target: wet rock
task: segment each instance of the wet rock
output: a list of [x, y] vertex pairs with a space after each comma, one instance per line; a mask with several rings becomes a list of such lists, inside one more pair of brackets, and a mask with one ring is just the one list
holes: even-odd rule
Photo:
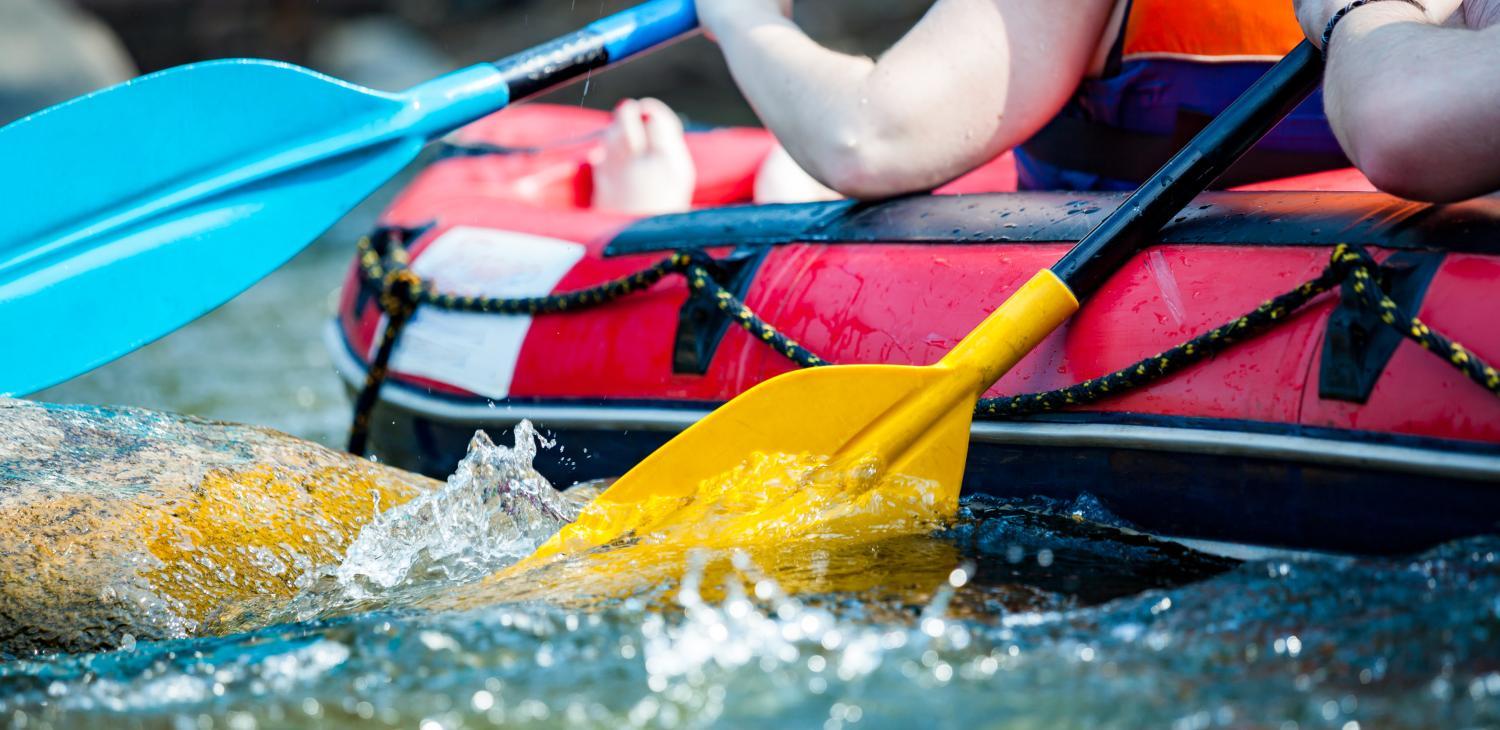
[[305, 572], [336, 559], [375, 513], [438, 486], [436, 482], [265, 429], [143, 410], [54, 405], [0, 398], [0, 655], [108, 649], [137, 640], [182, 637], [211, 632], [217, 618], [245, 605], [287, 600], [296, 593]]

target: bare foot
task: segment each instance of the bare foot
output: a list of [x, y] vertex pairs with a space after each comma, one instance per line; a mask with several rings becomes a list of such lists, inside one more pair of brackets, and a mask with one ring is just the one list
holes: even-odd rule
[[835, 200], [842, 198], [838, 193], [820, 183], [800, 167], [780, 144], [776, 144], [758, 169], [753, 190], [754, 202], [758, 204], [811, 202]]
[[689, 211], [696, 182], [696, 171], [687, 147], [682, 122], [664, 102], [649, 97], [639, 101], [626, 99], [616, 107], [613, 121], [605, 131], [603, 144], [592, 157], [593, 177], [592, 206], [599, 208], [644, 215]]

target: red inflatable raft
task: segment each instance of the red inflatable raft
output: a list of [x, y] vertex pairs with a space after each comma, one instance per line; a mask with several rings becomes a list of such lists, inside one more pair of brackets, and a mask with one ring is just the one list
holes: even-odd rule
[[[1029, 275], [1053, 262], [1122, 198], [1112, 193], [1013, 193], [1014, 168], [1006, 156], [932, 194], [870, 204], [747, 205], [754, 173], [771, 141], [758, 129], [716, 129], [689, 133], [699, 177], [695, 212], [642, 219], [590, 209], [587, 157], [608, 117], [588, 110], [534, 104], [510, 110], [464, 129], [386, 212], [376, 241], [404, 241], [414, 271], [439, 290], [474, 297], [533, 297], [581, 289], [646, 268], [674, 250], [702, 250], [722, 261], [718, 279], [760, 317], [824, 359], [841, 363], [931, 364]], [[1095, 497], [1117, 516], [1150, 532], [1181, 537], [1358, 552], [1406, 551], [1458, 536], [1494, 531], [1500, 521], [1500, 399], [1334, 291], [1321, 296], [1265, 333], [1156, 382], [1083, 406], [1017, 418], [975, 417], [966, 489], [1011, 496]], [[524, 417], [555, 433], [563, 447], [546, 451], [538, 466], [558, 484], [615, 475], [716, 405], [795, 364], [690, 293], [682, 277], [669, 276], [645, 290], [596, 307], [531, 317], [421, 309], [403, 330], [370, 422], [372, 449], [390, 463], [437, 475], [449, 473], [476, 427], [500, 433]], [[1321, 273], [1336, 243], [1362, 244], [1381, 264], [1381, 283], [1402, 308], [1491, 362], [1500, 361], [1500, 198], [1435, 208], [1374, 193], [1356, 172], [1341, 171], [1203, 195], [1087, 302], [1080, 313], [996, 385], [989, 396], [1049, 391], [1109, 373], [1228, 322]], [[361, 388], [386, 320], [377, 290], [354, 266], [328, 345], [352, 390]]]

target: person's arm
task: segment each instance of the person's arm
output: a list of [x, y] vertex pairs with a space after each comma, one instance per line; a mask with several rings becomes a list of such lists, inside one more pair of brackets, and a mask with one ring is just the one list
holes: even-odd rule
[[[1379, 189], [1410, 199], [1439, 202], [1460, 200], [1500, 189], [1500, 26], [1481, 30], [1438, 24], [1410, 3], [1390, 0], [1357, 7], [1338, 23], [1331, 38], [1329, 59], [1324, 78], [1325, 107], [1336, 135], [1352, 160]], [[1298, 13], [1306, 33], [1318, 43], [1327, 20], [1344, 0], [1298, 0]]]
[[1082, 80], [1108, 18], [1114, 0], [1068, 0], [1062, 10], [1057, 0], [938, 0], [924, 18], [879, 60], [837, 53], [815, 43], [783, 14], [776, 0], [698, 0], [700, 19], [717, 38], [740, 89], [795, 161], [816, 179], [846, 196], [872, 199], [933, 188], [964, 173], [1028, 138], [1056, 114]]

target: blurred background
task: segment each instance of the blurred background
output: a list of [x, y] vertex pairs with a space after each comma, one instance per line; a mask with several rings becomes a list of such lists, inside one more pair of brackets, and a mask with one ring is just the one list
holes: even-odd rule
[[[152, 71], [194, 61], [244, 56], [287, 60], [375, 89], [400, 90], [452, 69], [509, 55], [563, 34], [635, 2], [615, 0], [0, 0], [0, 124], [87, 92]], [[335, 293], [352, 258], [352, 242], [371, 228], [380, 210], [420, 164], [383, 188], [294, 261], [234, 300], [178, 332], [102, 368], [31, 396], [52, 402], [133, 405], [266, 426], [341, 448], [347, 427], [349, 405], [321, 343], [320, 330], [333, 311]], [[719, 125], [756, 123], [712, 43], [697, 37], [543, 97], [543, 101], [607, 109], [623, 97], [656, 96], [694, 122]], [[876, 55], [904, 33], [931, 4], [931, 0], [820, 0], [798, 4], [795, 18], [817, 39], [840, 50]]]

